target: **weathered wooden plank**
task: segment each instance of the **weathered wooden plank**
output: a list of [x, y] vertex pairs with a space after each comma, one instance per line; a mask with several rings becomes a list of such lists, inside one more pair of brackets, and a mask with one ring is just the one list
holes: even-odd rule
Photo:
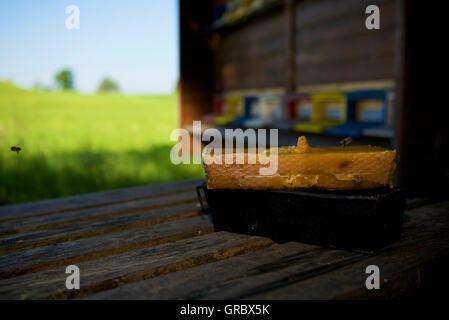
[[160, 196], [166, 194], [171, 194], [193, 189], [198, 184], [203, 180], [200, 179], [155, 185], [115, 190], [61, 198], [14, 205], [0, 206], [0, 221], [12, 219], [20, 219], [28, 216], [49, 214], [57, 212], [61, 212], [86, 208], [95, 207], [117, 203]]
[[[367, 16], [365, 12], [366, 7], [371, 4], [378, 5], [382, 12], [381, 31], [385, 25], [394, 22], [396, 17], [394, 16], [396, 0], [364, 0], [364, 2], [347, 0], [341, 1], [340, 5], [336, 6], [333, 0], [311, 0], [304, 1], [296, 6], [296, 25], [298, 31], [306, 30], [310, 30], [315, 37], [317, 35], [312, 32], [321, 27], [329, 26], [326, 31], [330, 32], [331, 36], [336, 31], [340, 33], [339, 29], [335, 30], [336, 26], [344, 22], [348, 24], [354, 21], [360, 22], [353, 26], [352, 31], [361, 30], [368, 31], [365, 27], [365, 20]], [[325, 38], [318, 38], [317, 41], [325, 41], [331, 39]], [[326, 37], [326, 33], [320, 32], [322, 36]]]
[[87, 238], [103, 234], [112, 233], [160, 223], [182, 219], [202, 214], [198, 209], [195, 203], [147, 211], [119, 216], [115, 216], [103, 219], [63, 225], [48, 229], [37, 230], [0, 237], [0, 254], [2, 254], [29, 249], [42, 246], [77, 240], [78, 239]]
[[334, 0], [322, 0], [318, 1], [314, 0], [309, 0], [303, 1], [297, 5], [297, 24], [298, 28], [303, 28], [316, 26], [318, 24], [323, 24], [325, 25], [330, 23], [336, 19], [343, 19], [349, 15], [359, 12], [363, 23], [366, 17], [365, 13], [365, 9], [368, 5], [373, 4], [380, 6], [382, 9], [386, 4], [387, 6], [393, 1], [389, 0], [374, 0], [352, 1], [350, 0], [340, 1], [339, 5], [335, 5]]
[[344, 91], [351, 91], [375, 89], [387, 89], [394, 88], [396, 84], [394, 80], [390, 79], [382, 79], [380, 80], [364, 81], [348, 82], [330, 83], [314, 85], [297, 86], [296, 90], [300, 92], [322, 92], [329, 91], [327, 92]]
[[[386, 35], [377, 35], [370, 38], [366, 39], [363, 34], [352, 37], [352, 41], [343, 41], [339, 42], [339, 46], [336, 49], [332, 43], [321, 43], [305, 51], [298, 49], [297, 62], [300, 64], [318, 66], [323, 65], [327, 66], [342, 63], [349, 63], [353, 61], [368, 60], [375, 60], [379, 58], [383, 60], [386, 58], [394, 59], [394, 46], [376, 47], [370, 48], [370, 54], [367, 54], [367, 49], [373, 40], [380, 41], [394, 41], [394, 33]], [[353, 41], [356, 41], [359, 46], [355, 47]], [[305, 71], [309, 72], [312, 71], [308, 69]], [[332, 50], [332, 54], [328, 53]]]
[[[368, 265], [377, 263], [383, 266], [389, 266], [387, 275], [396, 277], [407, 270], [402, 279], [413, 284], [416, 278], [410, 278], [410, 273], [416, 272], [424, 265], [430, 265], [439, 258], [447, 258], [449, 251], [448, 231], [449, 227], [449, 202], [443, 202], [428, 206], [417, 208], [407, 212], [404, 228], [403, 240], [393, 244], [387, 247], [374, 257], [365, 256], [358, 259], [359, 263], [350, 263], [345, 269], [345, 263], [339, 266], [330, 261], [333, 267], [338, 267], [338, 271], [318, 274], [314, 271], [298, 272], [287, 270], [277, 270], [253, 281], [244, 279], [235, 283], [230, 283], [227, 288], [221, 288], [218, 292], [201, 296], [201, 298], [212, 299], [216, 298], [223, 299], [238, 298], [257, 299], [308, 298], [355, 297], [357, 292], [360, 293], [360, 288], [364, 288], [366, 277], [365, 269]], [[357, 284], [358, 291], [354, 291], [352, 296], [348, 291], [348, 287], [342, 284], [349, 279], [358, 279], [348, 282], [353, 285]], [[330, 279], [337, 279], [342, 282], [328, 284]], [[345, 275], [341, 281], [342, 270], [346, 270]], [[318, 259], [314, 258], [310, 263], [316, 263]], [[403, 262], [405, 267], [401, 268], [398, 266]], [[322, 289], [313, 289], [319, 285]], [[309, 286], [303, 285], [306, 280]]]
[[121, 215], [123, 215], [156, 209], [195, 202], [197, 198], [196, 192], [192, 191], [179, 193], [143, 200], [133, 201], [105, 206], [72, 211], [34, 217], [29, 217], [25, 219], [9, 221], [0, 223], [0, 237], [5, 235], [41, 229], [56, 227], [61, 225], [98, 219]]
[[[343, 1], [337, 6], [331, 1], [303, 1], [297, 4], [296, 55], [297, 69], [296, 67], [297, 84], [301, 86], [334, 82], [359, 81], [394, 78], [396, 29], [396, 8], [395, 1], [375, 1], [368, 3], [363, 3], [347, 0]], [[375, 4], [379, 6], [382, 13], [381, 29], [374, 32], [366, 29], [365, 24], [366, 15], [365, 8], [370, 4]]]
[[[262, 299], [300, 299], [320, 298], [324, 299], [342, 297], [349, 297], [353, 298], [362, 293], [368, 293], [364, 286], [367, 276], [365, 272], [367, 265], [374, 264], [384, 267], [388, 266], [384, 271], [387, 277], [399, 279], [406, 285], [413, 285], [417, 283], [417, 277], [410, 277], [410, 274], [421, 274], [416, 272], [425, 266], [432, 265], [436, 259], [447, 258], [449, 246], [447, 233], [449, 217], [449, 204], [445, 202], [412, 210], [407, 213], [408, 220], [405, 224], [403, 240], [386, 248], [376, 256], [342, 268], [335, 272], [324, 273], [309, 280], [299, 277], [285, 278], [281, 286], [271, 282], [263, 282], [259, 279], [258, 287], [249, 285], [246, 289], [240, 288], [239, 296], [235, 295], [236, 291], [232, 287], [227, 294], [223, 289], [218, 295], [205, 296], [209, 298], [235, 298]], [[396, 287], [398, 295], [404, 288], [399, 286], [399, 280], [389, 284], [391, 289], [382, 293], [392, 295]], [[271, 281], [272, 275], [267, 276], [267, 281]], [[371, 292], [372, 297], [377, 295]], [[240, 282], [240, 286], [245, 285]]]
[[203, 264], [221, 260], [270, 246], [275, 244], [268, 239], [224, 232], [218, 232], [162, 245], [155, 247], [142, 249], [77, 264], [81, 275], [81, 290], [67, 290], [65, 286], [66, 275], [64, 267], [0, 281], [0, 298], [4, 299], [35, 298], [49, 297], [58, 298], [69, 298], [80, 297], [127, 284], [186, 269]]
[[[362, 298], [366, 299], [381, 298], [398, 298], [410, 291], [423, 285], [422, 281], [438, 268], [438, 264], [445, 262], [446, 267], [449, 254], [449, 238], [446, 232], [437, 239], [434, 237], [406, 247], [401, 251], [388, 252], [339, 269], [335, 272], [327, 273], [315, 278], [288, 285], [269, 291], [247, 296], [248, 299], [353, 299]], [[366, 269], [370, 265], [379, 266], [381, 279], [380, 284], [380, 290], [367, 290], [365, 283], [367, 278]]]
[[[373, 256], [335, 250], [319, 249], [288, 255], [282, 258], [275, 256], [276, 252], [285, 249], [282, 245], [277, 247], [198, 267], [104, 292], [88, 297], [92, 299], [122, 299], [126, 297], [138, 299], [150, 299], [159, 297], [165, 299], [188, 298], [229, 299], [244, 298], [255, 299], [324, 298], [347, 297], [353, 298], [360, 294], [359, 289], [364, 285], [366, 278], [365, 270], [368, 265], [377, 263], [384, 271], [384, 265], [388, 283], [392, 286], [389, 295], [397, 283], [390, 279], [399, 277], [401, 270], [405, 272], [402, 277], [405, 284], [408, 280], [412, 285], [417, 278], [410, 277], [411, 273], [416, 275], [416, 269], [402, 268], [411, 265], [417, 266], [416, 262], [425, 259], [430, 265], [437, 257], [447, 257], [448, 238], [440, 236], [448, 227], [448, 217], [449, 203], [445, 202], [410, 210], [407, 215], [403, 240], [384, 249], [379, 255]], [[263, 259], [268, 259], [271, 263], [264, 265]], [[345, 270], [344, 277], [340, 276]], [[427, 252], [431, 252], [432, 258]]]
[[214, 49], [213, 63], [214, 89], [215, 92], [223, 92], [231, 90], [236, 90], [260, 88], [284, 87], [287, 64], [285, 60], [286, 38], [284, 31], [284, 13], [280, 10], [267, 14], [261, 19], [255, 19], [245, 24], [243, 28], [236, 29], [228, 33], [224, 33], [218, 38], [217, 45]]
[[[337, 82], [348, 82], [382, 79], [392, 76], [390, 71], [393, 58], [387, 54], [384, 54], [377, 57], [361, 58], [361, 57], [352, 60], [348, 59], [337, 62], [311, 62], [309, 68], [303, 68], [301, 74], [301, 80], [298, 85], [306, 85]], [[321, 71], [318, 74], [312, 70], [316, 67]], [[345, 74], [345, 70], [351, 73]]]
[[14, 277], [28, 273], [37, 272], [71, 264], [90, 260], [141, 248], [148, 247], [189, 237], [214, 232], [210, 215], [203, 215], [186, 219], [138, 228], [110, 234], [102, 235], [91, 238], [61, 243], [32, 249], [20, 252], [15, 252], [1, 256], [0, 263], [0, 279]]
[[85, 298], [88, 299], [183, 299], [187, 297], [194, 297], [203, 292], [211, 290], [217, 285], [226, 281], [243, 278], [250, 276], [256, 272], [265, 270], [269, 265], [279, 267], [290, 265], [298, 260], [301, 255], [309, 254], [312, 252], [320, 249], [319, 247], [295, 242], [291, 242], [280, 245], [252, 252], [213, 263], [150, 279], [110, 290], [104, 291]]
[[[253, 294], [261, 291], [272, 290], [275, 288], [284, 286], [288, 283], [300, 281], [333, 271], [337, 269], [364, 259], [367, 255], [360, 253], [327, 249], [323, 248], [293, 257], [291, 264], [286, 264], [282, 261], [272, 263], [250, 271], [244, 277], [226, 280], [219, 282], [203, 291], [197, 292], [192, 295], [188, 295], [186, 299], [244, 299]], [[215, 267], [211, 265], [209, 270], [214, 271]]]
[[[374, 56], [377, 51], [387, 48], [386, 44], [394, 41], [395, 22], [393, 18], [387, 21], [383, 15], [382, 26], [382, 33], [369, 34], [370, 30], [366, 30], [365, 25], [360, 23], [360, 19], [354, 19], [354, 17], [349, 17], [346, 21], [342, 19], [331, 25], [325, 24], [306, 29], [298, 29], [297, 37], [301, 39], [296, 48], [299, 54], [303, 50], [311, 50], [307, 54], [318, 51], [318, 49], [323, 49], [331, 47], [337, 43], [338, 45], [333, 52], [336, 56], [327, 55], [326, 57], [336, 60], [343, 57], [351, 57], [354, 53], [365, 56]], [[371, 48], [373, 51], [367, 52], [367, 48], [360, 45], [369, 46], [371, 41], [380, 42], [382, 37], [385, 38], [386, 43], [382, 45], [377, 44]], [[357, 43], [351, 50], [347, 50], [349, 45]], [[394, 15], [394, 12], [390, 12], [390, 15]], [[367, 32], [369, 36], [367, 38]]]

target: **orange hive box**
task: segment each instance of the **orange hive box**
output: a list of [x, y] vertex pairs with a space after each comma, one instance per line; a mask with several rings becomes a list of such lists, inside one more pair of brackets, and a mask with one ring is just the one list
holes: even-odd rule
[[[278, 148], [278, 170], [274, 175], [260, 175], [259, 169], [269, 167], [258, 162], [254, 164], [248, 164], [248, 151], [242, 154], [233, 153], [233, 164], [225, 164], [223, 155], [221, 164], [213, 163], [207, 164], [209, 155], [203, 155], [203, 164], [205, 171], [208, 189], [268, 189], [277, 190], [310, 188], [332, 190], [348, 190], [371, 189], [382, 187], [393, 187], [393, 178], [396, 165], [396, 151], [370, 146], [313, 147], [309, 146], [305, 137], [299, 137], [297, 146], [282, 147]], [[236, 164], [236, 158], [245, 158], [244, 164]]]

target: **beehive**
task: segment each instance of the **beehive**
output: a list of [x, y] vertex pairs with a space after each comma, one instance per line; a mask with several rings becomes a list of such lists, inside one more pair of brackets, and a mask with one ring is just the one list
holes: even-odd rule
[[347, 94], [347, 119], [345, 123], [331, 128], [325, 131], [325, 134], [337, 136], [348, 136], [358, 138], [362, 135], [363, 131], [370, 128], [378, 127], [386, 123], [387, 96], [385, 91], [381, 90], [362, 90], [360, 91], [351, 92]]
[[224, 114], [214, 119], [214, 122], [219, 125], [225, 125], [236, 118], [244, 115], [244, 100], [242, 96], [228, 96], [226, 99], [226, 110]]
[[293, 129], [297, 131], [315, 133], [321, 133], [330, 128], [341, 124], [346, 121], [346, 94], [335, 92], [336, 93], [329, 92], [331, 93], [316, 93], [311, 95], [312, 103], [311, 121], [303, 121], [295, 125]]
[[276, 121], [279, 121], [282, 117], [282, 96], [274, 94], [276, 95], [263, 95], [259, 97], [259, 103], [257, 107], [253, 109], [252, 119], [243, 122], [243, 126], [249, 128], [262, 128]]

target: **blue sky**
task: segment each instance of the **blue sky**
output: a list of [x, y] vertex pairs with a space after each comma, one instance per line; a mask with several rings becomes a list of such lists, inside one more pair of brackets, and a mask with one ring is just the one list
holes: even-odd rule
[[[53, 76], [59, 70], [66, 67], [74, 71], [75, 87], [80, 92], [93, 93], [103, 77], [108, 76], [118, 82], [122, 92], [127, 94], [168, 93], [173, 91], [178, 77], [178, 0], [8, 0], [0, 0], [0, 80], [11, 80], [18, 85], [31, 88], [37, 82], [47, 86], [54, 86]], [[66, 7], [73, 4], [80, 8], [80, 30], [68, 30], [65, 25], [65, 21], [68, 16], [65, 12]]]

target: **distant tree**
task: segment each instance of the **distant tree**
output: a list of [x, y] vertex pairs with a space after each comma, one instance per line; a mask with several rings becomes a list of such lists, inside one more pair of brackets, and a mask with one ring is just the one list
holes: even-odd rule
[[100, 84], [98, 88], [98, 92], [108, 92], [106, 93], [118, 92], [119, 90], [119, 85], [113, 80], [109, 78], [104, 78]]
[[73, 72], [67, 69], [64, 69], [55, 75], [55, 80], [57, 83], [59, 88], [65, 90], [72, 90], [74, 89], [73, 82], [74, 84], [73, 77]]

